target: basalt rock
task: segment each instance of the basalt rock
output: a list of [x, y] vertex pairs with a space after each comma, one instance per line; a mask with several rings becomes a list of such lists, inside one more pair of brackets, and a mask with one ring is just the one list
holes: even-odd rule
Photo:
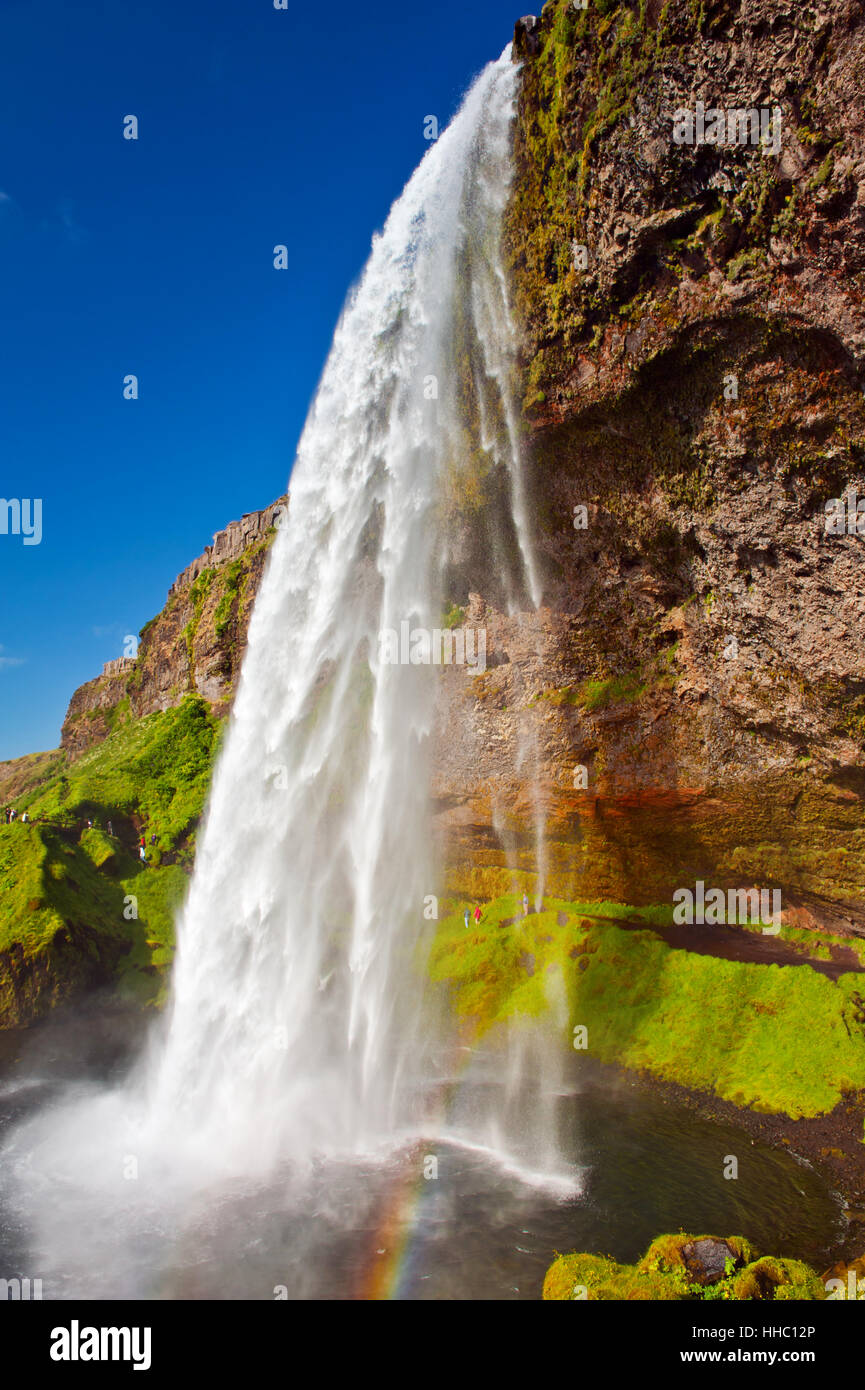
[[[552, 0], [531, 34], [518, 24], [514, 56], [521, 62], [515, 181], [505, 230], [520, 331], [525, 447], [545, 596], [540, 611], [509, 617], [470, 573], [447, 599], [465, 605], [469, 586], [483, 590], [488, 652], [486, 672], [449, 670], [443, 679], [435, 770], [440, 832], [454, 888], [504, 891], [508, 857], [564, 896], [661, 903], [699, 876], [725, 887], [753, 884], [781, 888], [785, 907], [815, 928], [841, 920], [861, 934], [865, 871], [865, 582], [855, 500], [865, 492], [865, 305], [865, 11], [851, 0], [833, 0], [814, 12], [782, 0], [720, 0], [698, 8], [683, 0], [645, 5], [604, 0], [583, 10]], [[678, 144], [673, 139], [675, 114], [698, 104], [724, 111], [781, 111], [777, 151], [749, 144]], [[845, 496], [845, 528], [827, 526], [827, 504]]]

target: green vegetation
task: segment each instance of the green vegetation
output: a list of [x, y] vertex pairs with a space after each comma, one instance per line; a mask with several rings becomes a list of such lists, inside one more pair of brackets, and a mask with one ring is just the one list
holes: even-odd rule
[[220, 726], [203, 699], [188, 695], [179, 706], [122, 725], [75, 761], [59, 765], [45, 782], [27, 792], [17, 804], [34, 818], [70, 829], [91, 818], [102, 827], [110, 819], [118, 824], [126, 818], [156, 834], [158, 851], [189, 859], [192, 846], [192, 831], [203, 809]]
[[665, 652], [636, 670], [607, 677], [587, 680], [577, 687], [560, 687], [541, 692], [537, 699], [556, 706], [570, 704], [592, 713], [617, 703], [636, 701], [649, 691], [673, 687], [676, 681], [675, 660], [678, 644], [673, 644]]
[[590, 712], [605, 708], [614, 702], [637, 700], [646, 690], [646, 684], [641, 678], [639, 673], [632, 672], [602, 680], [587, 681], [580, 688], [574, 702]]
[[831, 150], [821, 164], [817, 172], [808, 185], [808, 190], [812, 192], [819, 190], [828, 182], [832, 172], [834, 163], [834, 156]]
[[204, 603], [214, 578], [215, 572], [214, 568], [206, 567], [193, 582], [190, 588], [189, 596], [193, 609], [193, 614], [183, 631], [183, 636], [187, 649], [189, 668], [189, 679], [191, 684], [194, 665], [194, 649], [195, 637], [202, 614]]
[[821, 1279], [807, 1264], [794, 1260], [760, 1256], [743, 1237], [727, 1237], [724, 1242], [734, 1254], [726, 1259], [724, 1275], [713, 1283], [701, 1283], [693, 1276], [688, 1261], [689, 1247], [698, 1241], [718, 1238], [682, 1234], [661, 1236], [653, 1242], [645, 1256], [634, 1265], [622, 1264], [608, 1257], [585, 1254], [560, 1255], [549, 1269], [544, 1282], [543, 1299], [553, 1301], [584, 1299], [591, 1301], [624, 1300], [763, 1300], [824, 1300], [827, 1295]]
[[145, 1003], [158, 1001], [162, 984], [161, 972], [171, 961], [174, 945], [174, 915], [183, 898], [188, 877], [179, 866], [158, 869], [146, 867], [101, 831], [89, 829], [80, 837], [52, 826], [15, 824], [0, 827], [0, 955], [5, 955], [13, 968], [0, 970], [0, 1026], [22, 1022], [80, 988], [116, 979], [122, 991]]
[[228, 627], [236, 610], [236, 602], [240, 592], [241, 580], [245, 572], [243, 559], [235, 559], [223, 568], [220, 575], [224, 589], [216, 609], [214, 617], [214, 629], [216, 638], [221, 639]]
[[[194, 847], [195, 830], [204, 805], [218, 744], [219, 724], [199, 697], [187, 697], [178, 707], [119, 725], [105, 740], [71, 763], [61, 757], [46, 764], [44, 780], [28, 787], [17, 800], [19, 810], [27, 809], [32, 821], [0, 826], [0, 955], [6, 956], [0, 974], [0, 1026], [25, 1021], [76, 989], [111, 980], [143, 1002], [158, 1002], [174, 947], [174, 916], [184, 896]], [[148, 841], [148, 863], [141, 863], [136, 844], [143, 833]]]
[[[621, 905], [546, 901], [545, 910], [523, 919], [517, 895], [506, 895], [487, 907], [480, 927], [464, 930], [462, 902], [441, 923], [429, 960], [430, 978], [448, 987], [454, 1009], [478, 1034], [507, 1018], [540, 1015], [548, 1010], [553, 993], [567, 1002], [569, 1046], [573, 1029], [582, 1024], [588, 1031], [586, 1055], [716, 1095], [739, 1106], [795, 1118], [828, 1113], [847, 1094], [865, 1089], [865, 1037], [853, 996], [861, 987], [861, 976], [851, 972], [834, 981], [807, 967], [732, 961], [672, 948], [649, 927], [670, 921], [668, 905], [638, 910]], [[617, 916], [646, 921], [646, 929], [623, 930], [614, 923]]]
[[449, 605], [442, 616], [441, 625], [443, 629], [454, 629], [458, 628], [462, 625], [465, 615], [466, 609], [454, 603]]

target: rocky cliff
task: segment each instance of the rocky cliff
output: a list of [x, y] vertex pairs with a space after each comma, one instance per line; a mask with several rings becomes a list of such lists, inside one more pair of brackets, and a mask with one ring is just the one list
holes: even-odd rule
[[177, 705], [187, 694], [197, 693], [221, 713], [228, 707], [239, 672], [249, 619], [269, 548], [280, 518], [287, 510], [287, 497], [281, 497], [262, 511], [251, 512], [216, 534], [212, 544], [172, 583], [165, 608], [141, 630], [137, 656], [108, 662], [100, 676], [80, 687], [72, 697], [62, 729], [61, 748], [74, 756], [107, 736], [119, 718], [136, 718]]
[[[439, 822], [454, 885], [504, 889], [506, 849], [515, 847], [526, 871], [577, 897], [669, 903], [673, 889], [700, 877], [723, 885], [777, 885], [798, 920], [865, 931], [865, 698], [863, 538], [855, 532], [856, 496], [865, 490], [863, 374], [865, 233], [865, 12], [851, 0], [806, 7], [775, 0], [594, 1], [585, 9], [553, 0], [539, 16], [516, 24], [515, 57], [523, 64], [516, 137], [517, 176], [506, 233], [522, 340], [524, 420], [546, 593], [538, 616], [507, 619], [477, 571], [451, 597], [489, 630], [490, 670], [446, 674], [437, 755]], [[677, 142], [675, 122], [700, 104], [725, 116], [725, 144]], [[769, 141], [757, 145], [729, 139], [739, 112], [767, 113]], [[827, 528], [826, 506], [853, 495], [854, 533]], [[537, 788], [513, 770], [530, 750], [542, 770]]]

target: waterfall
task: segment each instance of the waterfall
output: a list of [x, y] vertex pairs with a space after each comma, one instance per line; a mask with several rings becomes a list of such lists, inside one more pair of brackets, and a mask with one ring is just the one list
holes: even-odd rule
[[[199, 1194], [211, 1183], [345, 1159], [423, 1132], [441, 1030], [424, 990], [425, 900], [437, 892], [440, 877], [430, 849], [428, 759], [438, 675], [436, 666], [385, 661], [381, 633], [440, 629], [452, 540], [443, 523], [443, 494], [468, 469], [467, 446], [501, 477], [507, 512], [493, 546], [506, 601], [514, 612], [523, 594], [536, 606], [541, 590], [529, 529], [512, 384], [515, 346], [501, 247], [502, 214], [510, 188], [512, 126], [517, 76], [508, 51], [480, 75], [452, 123], [431, 146], [374, 242], [368, 265], [345, 309], [299, 446], [289, 497], [252, 615], [242, 675], [200, 838], [191, 888], [181, 915], [170, 1005], [137, 1072], [119, 1091], [84, 1095], [23, 1127], [14, 1138], [30, 1203], [42, 1203], [42, 1259], [68, 1270], [83, 1265], [76, 1240], [84, 1223], [98, 1222], [101, 1241], [110, 1241], [113, 1211], [120, 1226], [162, 1221], [171, 1191]], [[137, 1254], [130, 1254], [123, 1288], [142, 1291]], [[476, 403], [475, 420], [467, 423], [462, 403], [467, 389]], [[118, 1181], [126, 1160], [136, 1165], [136, 1183]]]
[[507, 54], [480, 77], [453, 123], [433, 145], [392, 212], [339, 327], [292, 473], [290, 504], [256, 603], [229, 738], [217, 771], [191, 890], [180, 927], [170, 1023], [148, 1080], [150, 1114], [175, 1130], [179, 1121], [201, 1148], [235, 1154], [241, 1166], [292, 1150], [357, 1149], [414, 1122], [434, 1020], [425, 1020], [419, 950], [425, 899], [437, 890], [428, 832], [428, 754], [437, 676], [435, 666], [384, 662], [379, 633], [440, 629], [443, 604], [438, 504], [443, 471], [462, 447], [454, 378], [454, 314], [465, 312], [458, 269], [468, 244], [485, 248], [483, 264], [472, 254], [471, 323], [511, 448], [505, 451], [515, 506], [522, 508], [514, 416], [506, 384], [507, 321], [499, 250], [501, 213], [506, 199], [515, 75]]

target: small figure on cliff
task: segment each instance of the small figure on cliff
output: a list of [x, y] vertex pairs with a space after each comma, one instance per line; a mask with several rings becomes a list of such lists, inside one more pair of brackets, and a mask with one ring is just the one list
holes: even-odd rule
[[107, 823], [107, 830], [109, 837], [113, 837], [113, 828], [112, 821], [109, 819]]
[[26, 810], [22, 814], [22, 823], [28, 823], [29, 819], [29, 816]]
[[157, 840], [157, 836], [154, 832], [152, 835], [151, 833], [151, 846], [155, 846]]
[[143, 863], [147, 863], [146, 854], [146, 850], [143, 842], [139, 849], [139, 855], [140, 859]]
[[475, 910], [474, 917], [476, 925], [480, 924], [482, 916], [482, 911], [480, 905], [478, 905]]
[[526, 892], [524, 892], [522, 901], [523, 903], [523, 913], [525, 919], [529, 914], [529, 901], [528, 896]]
[[470, 921], [470, 909], [467, 907], [464, 912], [464, 917], [465, 929], [468, 930]]

